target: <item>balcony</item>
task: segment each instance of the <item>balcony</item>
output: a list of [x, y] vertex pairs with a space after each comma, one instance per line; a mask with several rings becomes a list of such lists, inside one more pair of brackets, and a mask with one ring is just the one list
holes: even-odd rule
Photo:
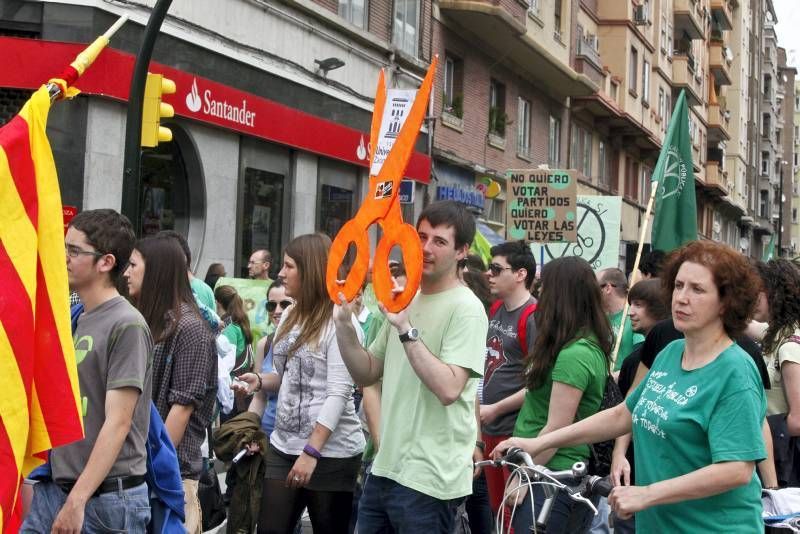
[[714, 195], [727, 196], [728, 192], [726, 181], [727, 173], [720, 168], [719, 162], [710, 160], [705, 163], [705, 181], [704, 186], [707, 188], [708, 192]]
[[518, 0], [439, 0], [439, 10], [450, 19], [466, 30], [464, 38], [473, 42], [479, 49], [504, 51], [499, 55], [517, 68], [523, 70], [520, 74], [538, 82], [550, 94], [558, 97], [591, 95], [599, 90], [599, 86], [584, 74], [576, 72], [568, 63], [559, 59], [527, 33], [526, 25], [527, 17], [527, 10]]
[[731, 85], [732, 81], [729, 68], [730, 62], [728, 58], [730, 54], [729, 49], [720, 41], [711, 41], [709, 48], [709, 68], [714, 77], [717, 85]]
[[727, 0], [710, 0], [711, 16], [717, 24], [720, 30], [728, 31], [733, 29], [733, 19], [730, 7]]
[[700, 8], [698, 0], [674, 0], [673, 6], [674, 20], [674, 36], [680, 36], [685, 32], [689, 39], [704, 39], [704, 26], [701, 19]]
[[709, 143], [718, 143], [722, 141], [726, 141], [730, 139], [729, 130], [729, 113], [726, 109], [721, 108], [719, 104], [709, 104], [708, 111], [708, 119], [707, 134]]
[[672, 86], [676, 90], [675, 99], [681, 89], [686, 89], [687, 103], [691, 106], [697, 105], [701, 103], [700, 88], [695, 76], [695, 65], [694, 58], [688, 55], [680, 54], [676, 53], [672, 59]]

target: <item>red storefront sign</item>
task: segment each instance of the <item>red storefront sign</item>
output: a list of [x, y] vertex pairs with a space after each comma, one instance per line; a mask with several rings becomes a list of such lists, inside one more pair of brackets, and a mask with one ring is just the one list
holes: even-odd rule
[[[369, 134], [213, 81], [157, 63], [151, 63], [149, 71], [160, 73], [176, 82], [177, 93], [165, 96], [165, 102], [173, 105], [176, 115], [221, 127], [364, 167], [368, 167], [366, 147]], [[61, 71], [86, 46], [81, 44], [4, 37], [0, 37], [0, 55], [3, 59], [3, 65], [0, 69], [0, 86], [34, 90]], [[86, 94], [103, 96], [127, 102], [135, 56], [108, 47], [100, 55], [95, 63], [77, 82], [76, 86]], [[430, 174], [430, 158], [426, 155], [416, 151], [411, 158], [405, 173], [409, 178], [428, 183]]]
[[78, 212], [78, 208], [74, 206], [63, 205], [62, 207], [64, 228], [65, 234], [72, 219], [76, 216]]

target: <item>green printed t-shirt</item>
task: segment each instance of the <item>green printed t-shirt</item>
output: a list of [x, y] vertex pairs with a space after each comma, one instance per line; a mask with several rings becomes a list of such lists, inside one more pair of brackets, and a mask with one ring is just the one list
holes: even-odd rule
[[[626, 315], [625, 319], [623, 335], [618, 354], [614, 367], [614, 371], [619, 371], [625, 359], [633, 351], [634, 347], [645, 340], [645, 337], [641, 334], [633, 332], [630, 317]], [[622, 310], [614, 314], [608, 316], [610, 322], [615, 335], [619, 330], [620, 324], [620, 320], [622, 316]]]
[[[575, 420], [581, 420], [595, 414], [599, 410], [603, 395], [607, 376], [606, 357], [593, 338], [580, 338], [564, 346], [557, 356], [556, 361], [549, 375], [541, 386], [534, 390], [528, 390], [516, 422], [513, 435], [521, 437], [537, 437], [547, 422], [553, 382], [559, 382], [584, 391], [578, 406]], [[581, 446], [560, 448], [545, 466], [553, 470], [570, 469], [575, 462], [586, 461], [590, 456], [589, 446]]]
[[472, 493], [472, 457], [477, 436], [475, 405], [478, 377], [482, 376], [488, 319], [481, 303], [467, 287], [459, 286], [436, 294], [417, 294], [408, 309], [410, 323], [419, 330], [421, 341], [433, 355], [443, 362], [465, 368], [471, 375], [456, 402], [446, 406], [424, 385], [411, 366], [396, 330], [387, 320], [369, 349], [373, 355], [384, 360], [381, 406], [381, 443], [373, 464], [372, 473], [437, 499], [450, 500]]
[[[681, 367], [685, 340], [675, 340], [659, 354], [647, 376], [626, 400], [627, 407], [631, 411], [633, 440], [636, 451], [636, 485], [643, 486], [681, 476], [715, 463], [730, 461], [757, 462], [767, 457], [761, 431], [766, 411], [766, 400], [760, 376], [751, 358], [737, 344], [732, 344], [710, 363], [698, 369], [687, 371]], [[749, 483], [714, 496], [652, 507], [636, 513], [636, 527], [638, 532], [707, 532], [746, 533], [763, 532], [761, 494], [761, 486], [754, 470]]]
[[245, 340], [243, 332], [240, 326], [235, 323], [231, 323], [225, 327], [221, 333], [221, 335], [225, 336], [232, 345], [236, 347], [236, 358], [245, 350]]

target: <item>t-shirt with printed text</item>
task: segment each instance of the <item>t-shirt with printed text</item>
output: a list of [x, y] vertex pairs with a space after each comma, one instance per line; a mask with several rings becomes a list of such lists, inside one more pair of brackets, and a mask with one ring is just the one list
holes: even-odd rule
[[487, 318], [482, 304], [466, 286], [459, 286], [434, 294], [417, 293], [407, 309], [410, 321], [420, 332], [420, 340], [431, 353], [444, 363], [461, 367], [469, 372], [470, 377], [457, 400], [446, 407], [423, 383], [412, 367], [396, 329], [387, 321], [369, 348], [370, 353], [384, 361], [381, 406], [381, 444], [373, 464], [372, 473], [437, 499], [450, 500], [472, 493], [472, 459], [477, 433], [475, 406], [477, 380], [483, 373]]
[[[766, 401], [759, 374], [751, 358], [738, 345], [733, 344], [721, 352], [717, 358], [700, 368], [687, 371], [681, 365], [686, 340], [677, 340], [669, 344], [659, 355], [645, 378], [626, 400], [626, 405], [631, 412], [633, 439], [636, 450], [636, 485], [643, 486], [684, 475], [715, 463], [731, 461], [757, 462], [767, 457], [761, 431], [766, 409]], [[636, 514], [636, 529], [641, 532], [708, 532], [745, 533], [762, 532], [764, 527], [761, 518], [761, 486], [754, 471], [750, 481], [746, 484], [714, 496], [651, 507]]]

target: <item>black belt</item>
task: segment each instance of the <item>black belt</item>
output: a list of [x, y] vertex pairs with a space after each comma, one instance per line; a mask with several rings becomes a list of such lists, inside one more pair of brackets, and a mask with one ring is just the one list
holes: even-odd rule
[[[103, 481], [92, 496], [118, 491], [120, 489], [129, 489], [140, 485], [146, 481], [144, 475], [129, 476], [107, 479]], [[77, 481], [61, 481], [56, 483], [65, 493], [69, 494]]]

